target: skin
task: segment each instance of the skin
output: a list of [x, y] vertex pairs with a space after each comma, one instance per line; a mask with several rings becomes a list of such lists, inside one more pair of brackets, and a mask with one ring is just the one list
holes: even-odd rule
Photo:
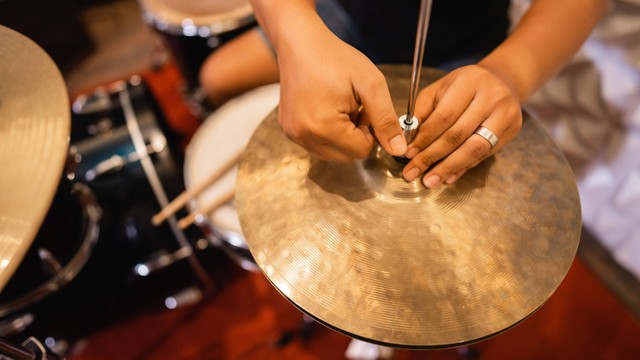
[[[374, 64], [358, 51], [333, 35], [316, 14], [314, 0], [251, 0], [257, 20], [269, 38], [276, 53], [281, 92], [278, 118], [284, 134], [319, 159], [346, 162], [366, 157], [374, 145], [374, 136], [369, 129], [371, 125], [380, 144], [391, 155], [406, 156], [411, 159], [402, 172], [408, 182], [422, 175], [422, 183], [430, 189], [444, 183], [453, 183], [467, 171], [498, 151], [516, 136], [522, 125], [522, 102], [565, 65], [580, 47], [607, 9], [608, 0], [535, 0], [516, 28], [504, 42], [478, 63], [457, 69], [419, 92], [415, 113], [421, 125], [418, 134], [409, 145], [404, 140], [384, 77]], [[480, 124], [490, 129], [500, 138], [494, 149], [484, 138], [473, 134]], [[272, 74], [275, 61], [262, 62], [261, 70]], [[253, 62], [268, 61], [265, 52]]]
[[206, 59], [201, 68], [199, 82], [208, 95], [209, 102], [215, 106], [219, 106], [234, 97], [244, 92], [263, 85], [279, 82], [278, 66], [271, 49], [267, 47], [263, 38], [254, 30], [243, 33], [215, 51]]

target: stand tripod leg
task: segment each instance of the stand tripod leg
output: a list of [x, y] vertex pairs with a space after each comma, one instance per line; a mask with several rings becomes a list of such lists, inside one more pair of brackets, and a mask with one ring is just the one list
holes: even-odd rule
[[461, 357], [462, 358], [466, 360], [474, 360], [479, 358], [479, 355], [477, 351], [467, 346], [463, 346], [456, 348], [456, 349], [458, 353]]

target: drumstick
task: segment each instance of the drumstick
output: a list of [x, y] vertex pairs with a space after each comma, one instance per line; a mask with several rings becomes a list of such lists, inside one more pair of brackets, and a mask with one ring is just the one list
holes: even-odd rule
[[190, 200], [201, 193], [228, 171], [238, 163], [241, 153], [238, 153], [237, 155], [230, 159], [221, 167], [212, 173], [203, 181], [192, 188], [184, 191], [158, 213], [152, 217], [151, 221], [153, 225], [160, 225], [165, 220], [181, 208]]
[[234, 198], [235, 193], [235, 189], [230, 189], [222, 195], [214, 200], [179, 220], [177, 225], [182, 229], [184, 229], [191, 225], [196, 219], [197, 216], [203, 214], [208, 214], [212, 212], [227, 202]]

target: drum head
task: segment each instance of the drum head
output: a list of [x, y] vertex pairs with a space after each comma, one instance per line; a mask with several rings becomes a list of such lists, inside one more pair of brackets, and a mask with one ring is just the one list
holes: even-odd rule
[[139, 0], [140, 5], [147, 20], [151, 22], [162, 31], [169, 27], [184, 27], [190, 25], [194, 25], [198, 27], [210, 27], [213, 33], [218, 33], [233, 30], [253, 20], [253, 12], [250, 4], [248, 0], [216, 0], [212, 1], [202, 0]]
[[[279, 101], [279, 84], [272, 84], [255, 89], [228, 102], [207, 118], [194, 135], [185, 152], [184, 173], [186, 189], [191, 188], [204, 181], [212, 174], [219, 171], [225, 164], [243, 151], [254, 131], [269, 113], [275, 109]], [[194, 209], [213, 202], [235, 188], [237, 167], [233, 167], [198, 197], [191, 205]], [[209, 221], [223, 234], [241, 234], [241, 230], [234, 204], [229, 204], [224, 205], [209, 215]]]

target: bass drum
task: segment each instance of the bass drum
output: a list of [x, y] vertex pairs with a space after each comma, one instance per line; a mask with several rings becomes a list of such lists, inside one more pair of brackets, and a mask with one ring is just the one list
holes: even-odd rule
[[[195, 133], [186, 149], [184, 167], [185, 186], [188, 190], [204, 182], [213, 174], [221, 172], [225, 166], [242, 152], [248, 143], [254, 131], [270, 112], [276, 108], [279, 102], [279, 83], [257, 88], [227, 102], [208, 117]], [[198, 224], [212, 243], [224, 251], [244, 269], [254, 271], [259, 271], [244, 240], [234, 202], [229, 201], [206, 216]], [[235, 189], [237, 167], [234, 166], [197, 197], [190, 205], [195, 210], [217, 201]]]

